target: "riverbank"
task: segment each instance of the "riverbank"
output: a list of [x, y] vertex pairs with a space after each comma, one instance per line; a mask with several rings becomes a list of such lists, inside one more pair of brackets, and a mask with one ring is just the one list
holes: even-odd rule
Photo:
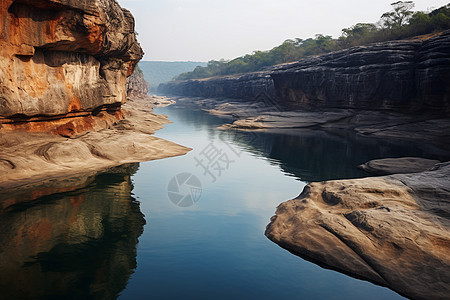
[[419, 114], [408, 114], [397, 112], [370, 110], [342, 109], [332, 109], [308, 111], [301, 110], [285, 111], [275, 103], [266, 101], [257, 101], [251, 102], [232, 99], [219, 99], [183, 97], [171, 97], [178, 102], [196, 106], [216, 116], [224, 118], [228, 121], [218, 128], [224, 130], [236, 130], [262, 132], [278, 132], [293, 133], [297, 131], [312, 130], [324, 131], [337, 136], [350, 132], [358, 136], [365, 137], [385, 138], [402, 140], [406, 142], [410, 141], [421, 142], [430, 148], [438, 148], [444, 153], [450, 154], [450, 118], [445, 113], [431, 112]]
[[[0, 194], [18, 191], [24, 195], [28, 189], [48, 183], [51, 187], [46, 194], [51, 194], [63, 190], [76, 189], [83, 185], [83, 179], [102, 171], [120, 165], [182, 155], [186, 153], [192, 149], [152, 136], [156, 131], [163, 128], [164, 124], [170, 123], [166, 116], [152, 113], [155, 103], [171, 104], [165, 97], [139, 97], [135, 96], [128, 99], [122, 110], [125, 118], [112, 124], [109, 128], [97, 131], [93, 131], [74, 138], [67, 138], [57, 135], [42, 133], [32, 133], [16, 131], [2, 133], [0, 140], [2, 151], [0, 159], [0, 171], [1, 175], [0, 186]], [[33, 195], [29, 195], [25, 199], [17, 197], [13, 201], [32, 200]], [[67, 176], [78, 178], [67, 184]], [[14, 203], [2, 203], [2, 208]], [[62, 185], [57, 182], [66, 182]]]
[[425, 172], [350, 180], [344, 180], [310, 183], [298, 197], [293, 200], [280, 204], [266, 231], [266, 235], [269, 239], [297, 255], [331, 269], [390, 288], [405, 296], [416, 299], [444, 299], [449, 295], [450, 267], [450, 212], [449, 207], [450, 163], [442, 163]]

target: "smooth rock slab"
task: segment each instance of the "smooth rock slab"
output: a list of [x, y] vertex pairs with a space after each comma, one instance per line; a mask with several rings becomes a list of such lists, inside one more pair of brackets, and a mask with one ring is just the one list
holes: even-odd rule
[[[77, 177], [82, 179], [74, 180], [73, 186], [77, 187], [83, 184], [87, 177], [120, 165], [183, 155], [192, 149], [152, 136], [156, 131], [163, 128], [164, 124], [170, 123], [166, 116], [154, 114], [152, 110], [155, 105], [146, 98], [136, 98], [132, 97], [123, 107], [126, 118], [102, 130], [89, 132], [84, 135], [71, 139], [51, 134], [20, 132], [10, 132], [0, 135], [0, 209], [25, 201], [33, 200], [35, 197], [26, 191], [50, 180], [54, 186], [68, 186], [57, 182], [64, 181], [70, 177]], [[26, 194], [11, 200], [10, 193], [24, 190]]]
[[450, 163], [445, 163], [436, 166], [433, 170], [419, 173], [360, 179], [322, 182], [309, 184], [298, 198], [281, 204], [266, 230], [267, 237], [289, 251], [318, 264], [389, 288], [405, 296], [417, 299], [448, 299], [450, 292]]
[[389, 158], [372, 160], [357, 167], [369, 173], [376, 175], [381, 175], [402, 174], [422, 172], [427, 170], [431, 168], [435, 165], [440, 163], [440, 161], [436, 160], [427, 159], [418, 157], [405, 157], [401, 158]]

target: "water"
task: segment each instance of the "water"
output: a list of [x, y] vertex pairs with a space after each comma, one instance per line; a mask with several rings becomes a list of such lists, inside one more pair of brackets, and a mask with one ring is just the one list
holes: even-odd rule
[[[188, 155], [126, 166], [88, 180], [90, 184], [83, 189], [46, 196], [26, 205], [16, 205], [1, 213], [0, 254], [0, 298], [70, 299], [211, 299], [250, 298], [254, 299], [293, 298], [318, 299], [396, 299], [402, 297], [390, 290], [325, 269], [297, 257], [268, 240], [264, 235], [265, 228], [279, 203], [296, 197], [308, 181], [365, 176], [355, 166], [371, 159], [390, 156], [424, 156], [441, 159], [445, 155], [438, 150], [419, 144], [354, 137], [350, 132], [334, 136], [319, 132], [303, 131], [289, 134], [238, 132], [225, 133], [215, 128], [225, 121], [189, 107], [179, 105], [156, 110], [167, 115], [174, 122], [155, 135], [194, 148]], [[201, 194], [190, 207], [178, 207], [168, 199], [168, 184], [175, 175], [187, 173], [197, 177], [201, 184]], [[197, 161], [207, 162], [207, 153], [212, 154], [217, 151], [220, 164], [205, 171]], [[189, 195], [190, 189], [182, 189], [179, 194]]]

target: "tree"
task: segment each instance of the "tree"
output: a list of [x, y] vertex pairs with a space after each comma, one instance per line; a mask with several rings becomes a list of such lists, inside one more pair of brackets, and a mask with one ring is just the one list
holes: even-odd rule
[[413, 14], [412, 10], [415, 5], [413, 1], [399, 1], [390, 4], [394, 8], [389, 12], [384, 13], [381, 17], [381, 22], [383, 27], [387, 29], [391, 29], [399, 27], [406, 25], [408, 21]]
[[342, 29], [342, 36], [345, 38], [360, 38], [364, 37], [373, 32], [377, 32], [377, 28], [375, 24], [369, 23], [358, 23], [350, 28], [346, 28]]

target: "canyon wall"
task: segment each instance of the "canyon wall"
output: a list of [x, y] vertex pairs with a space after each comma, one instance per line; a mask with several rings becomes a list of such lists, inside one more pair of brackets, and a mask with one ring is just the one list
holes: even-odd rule
[[174, 81], [160, 84], [158, 88], [158, 92], [161, 93], [180, 96], [186, 96], [212, 98], [227, 98], [249, 100], [253, 100], [257, 98], [262, 94], [273, 97], [275, 96], [275, 91], [272, 79], [269, 72], [256, 72], [252, 73], [230, 76], [208, 78], [206, 79], [198, 79], [179, 81]]
[[137, 62], [141, 59], [143, 52], [136, 39], [134, 29], [134, 19], [130, 12], [122, 8], [113, 0], [98, 0], [92, 1], [70, 0], [5, 0], [0, 2], [0, 130], [14, 130], [62, 132], [68, 133], [82, 131], [99, 124], [106, 127], [109, 120], [122, 118], [120, 107], [126, 100], [126, 78], [131, 75]]
[[150, 87], [149, 83], [145, 80], [143, 73], [141, 69], [136, 68], [132, 75], [127, 78], [126, 87], [127, 95], [130, 96], [145, 96], [148, 94]]
[[261, 72], [235, 76], [219, 77], [207, 79], [170, 82], [160, 86], [159, 92], [169, 94], [187, 96], [245, 99], [250, 100], [260, 94], [275, 95], [280, 104], [290, 109], [350, 108], [361, 109], [376, 109], [421, 111], [425, 109], [450, 112], [450, 30], [432, 38], [385, 42], [356, 47], [324, 55], [306, 58], [294, 63], [278, 65]]

